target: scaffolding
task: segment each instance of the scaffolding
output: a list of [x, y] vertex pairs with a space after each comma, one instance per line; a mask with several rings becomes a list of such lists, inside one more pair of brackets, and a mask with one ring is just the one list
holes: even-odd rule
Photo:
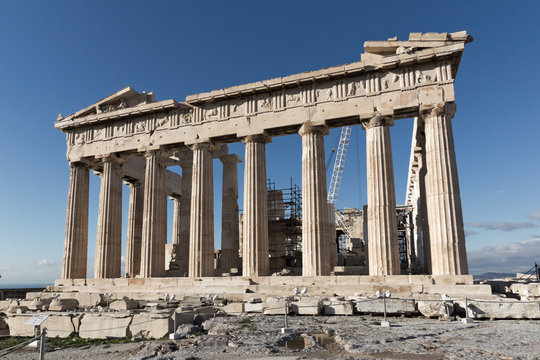
[[277, 189], [275, 183], [268, 179], [266, 184], [267, 190], [268, 213], [269, 229], [269, 251], [271, 271], [278, 271], [285, 267], [295, 269], [301, 270], [302, 246], [302, 199], [301, 188], [297, 185], [293, 183], [291, 177], [289, 187]]

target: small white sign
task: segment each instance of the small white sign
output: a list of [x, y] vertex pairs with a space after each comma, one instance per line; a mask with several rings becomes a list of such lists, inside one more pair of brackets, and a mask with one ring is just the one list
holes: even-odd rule
[[25, 325], [30, 325], [39, 326], [50, 316], [46, 314], [42, 314], [44, 315], [36, 315], [34, 316], [26, 322], [25, 321]]

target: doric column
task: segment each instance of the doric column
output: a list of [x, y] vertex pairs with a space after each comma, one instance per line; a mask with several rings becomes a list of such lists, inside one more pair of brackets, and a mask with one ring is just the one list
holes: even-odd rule
[[427, 206], [431, 255], [432, 275], [452, 275], [467, 274], [468, 270], [462, 212], [451, 120], [455, 112], [456, 107], [454, 103], [447, 103], [432, 107], [422, 109], [421, 114], [425, 123], [426, 151], [426, 184]]
[[238, 206], [238, 163], [242, 160], [235, 154], [229, 154], [219, 157], [223, 164], [222, 201], [222, 215], [221, 262], [222, 268], [225, 272], [229, 272], [231, 268], [238, 268], [240, 264], [239, 261], [239, 222], [238, 215], [239, 211]]
[[100, 174], [101, 178], [97, 232], [95, 267], [95, 278], [117, 278], [121, 276], [121, 236], [122, 214], [122, 176], [118, 159], [113, 155], [101, 159], [103, 160], [103, 170]]
[[393, 125], [392, 119], [378, 116], [362, 123], [366, 131], [367, 177], [368, 205], [367, 211], [368, 223], [368, 241], [369, 275], [400, 275], [400, 265], [398, 245], [395, 192], [390, 133], [389, 127]]
[[179, 253], [179, 249], [181, 229], [181, 211], [180, 211], [182, 203], [181, 197], [177, 195], [173, 195], [169, 196], [173, 203], [173, 214], [172, 237], [172, 257], [169, 266], [170, 270], [179, 270], [179, 262], [181, 254]]
[[209, 143], [200, 143], [192, 146], [193, 156], [192, 179], [191, 204], [190, 231], [189, 256], [189, 277], [209, 277], [214, 275], [214, 229], [213, 206], [213, 157], [212, 155], [213, 145]]
[[269, 275], [268, 219], [267, 202], [265, 144], [271, 141], [271, 138], [265, 134], [248, 136], [243, 139], [245, 146], [244, 192], [243, 221], [243, 276], [249, 277], [254, 276], [262, 276]]
[[142, 233], [144, 196], [144, 192], [140, 182], [136, 181], [126, 182], [124, 183], [129, 186], [130, 190], [128, 220], [127, 232], [126, 257], [126, 265], [125, 269], [126, 277], [133, 278], [140, 274], [141, 255]]
[[188, 275], [189, 261], [190, 228], [191, 208], [192, 175], [192, 169], [193, 165], [192, 160], [192, 152], [188, 151], [188, 160], [185, 160], [180, 164], [182, 168], [182, 190], [180, 208], [179, 242], [177, 248], [177, 260], [178, 270], [183, 276], [184, 274]]
[[86, 165], [70, 163], [70, 180], [69, 184], [66, 223], [65, 240], [63, 259], [62, 274], [62, 279], [71, 279], [86, 278], [87, 258], [88, 230], [89, 179], [89, 171]]
[[143, 222], [142, 231], [141, 264], [140, 276], [144, 278], [163, 276], [165, 271], [166, 218], [166, 207], [165, 176], [166, 168], [164, 164], [164, 153], [159, 150], [149, 150], [144, 153], [146, 160], [144, 190]]
[[313, 276], [330, 275], [328, 216], [329, 209], [327, 199], [324, 145], [324, 135], [328, 134], [327, 126], [313, 126], [306, 122], [300, 129], [299, 133], [302, 139], [302, 248], [303, 276]]

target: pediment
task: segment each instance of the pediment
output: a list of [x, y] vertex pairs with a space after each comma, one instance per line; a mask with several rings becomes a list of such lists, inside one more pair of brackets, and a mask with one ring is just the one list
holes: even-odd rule
[[81, 118], [86, 116], [112, 112], [128, 108], [135, 107], [142, 104], [148, 104], [155, 101], [153, 92], [148, 93], [144, 92], [140, 93], [128, 86], [106, 97], [87, 107], [67, 117], [74, 119]]

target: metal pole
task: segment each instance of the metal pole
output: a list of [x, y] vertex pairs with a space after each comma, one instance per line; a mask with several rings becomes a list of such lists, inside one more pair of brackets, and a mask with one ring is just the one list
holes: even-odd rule
[[287, 301], [285, 301], [284, 307], [285, 323], [285, 328], [288, 328], [288, 321], [287, 314], [288, 310]]
[[466, 296], [465, 301], [465, 318], [468, 318], [468, 299]]
[[41, 332], [40, 344], [39, 351], [39, 358], [40, 360], [44, 360], [45, 358], [45, 342], [46, 328], [43, 328]]
[[383, 299], [384, 316], [384, 321], [386, 321], [386, 296], [384, 296]]

